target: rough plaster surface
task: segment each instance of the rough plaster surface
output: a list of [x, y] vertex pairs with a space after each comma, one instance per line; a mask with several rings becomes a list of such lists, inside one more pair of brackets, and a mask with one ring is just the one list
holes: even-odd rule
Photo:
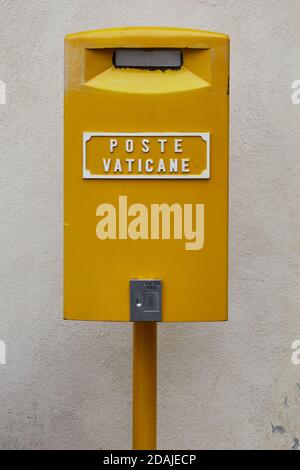
[[131, 325], [64, 322], [62, 318], [62, 269], [63, 107], [63, 39], [67, 32], [124, 25], [172, 25], [227, 32], [231, 37], [231, 161], [230, 232], [230, 321], [225, 324], [160, 325], [159, 332], [158, 442], [160, 448], [203, 449], [296, 448], [300, 439], [300, 366], [291, 364], [291, 341], [300, 339], [299, 238], [299, 190], [300, 106], [291, 104], [291, 82], [300, 78], [300, 2], [296, 0], [238, 0], [107, 1], [63, 0], [0, 0], [0, 77], [7, 85], [7, 104], [0, 105], [1, 205], [1, 229], [0, 272], [1, 298], [0, 337], [7, 345], [7, 365], [0, 365], [0, 447], [6, 449], [131, 448]]

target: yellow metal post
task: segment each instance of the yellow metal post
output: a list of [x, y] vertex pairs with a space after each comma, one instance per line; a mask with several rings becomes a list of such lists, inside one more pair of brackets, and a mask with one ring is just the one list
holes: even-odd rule
[[134, 322], [133, 327], [133, 450], [156, 450], [156, 408], [157, 402], [156, 398], [157, 390], [157, 326], [156, 322]]

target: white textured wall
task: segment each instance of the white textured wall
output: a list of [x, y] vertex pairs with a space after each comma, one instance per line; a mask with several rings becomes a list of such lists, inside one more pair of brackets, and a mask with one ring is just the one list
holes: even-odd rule
[[231, 124], [230, 321], [225, 324], [159, 325], [159, 404], [158, 435], [159, 447], [168, 449], [225, 448], [272, 448], [289, 449], [300, 440], [300, 367], [291, 364], [291, 341], [300, 338], [300, 297], [299, 280], [300, 216], [299, 205], [300, 189], [300, 106], [291, 104], [291, 81], [300, 78], [300, 2], [296, 0], [213, 0], [125, 1], [47, 0], [0, 0], [0, 77], [7, 85], [7, 103], [0, 105], [0, 192], [1, 211], [0, 282], [1, 295], [0, 338], [7, 344], [7, 364], [0, 367], [0, 448], [55, 448], [131, 448], [131, 325], [66, 322], [62, 321], [62, 209], [63, 167], [63, 41], [65, 33], [123, 25], [170, 25], [227, 32], [231, 37]]

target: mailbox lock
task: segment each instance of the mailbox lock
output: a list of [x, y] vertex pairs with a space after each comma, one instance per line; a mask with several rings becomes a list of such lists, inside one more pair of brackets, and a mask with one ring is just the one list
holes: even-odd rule
[[161, 321], [162, 317], [162, 301], [161, 294], [162, 292], [160, 280], [150, 280], [130, 280], [130, 321]]

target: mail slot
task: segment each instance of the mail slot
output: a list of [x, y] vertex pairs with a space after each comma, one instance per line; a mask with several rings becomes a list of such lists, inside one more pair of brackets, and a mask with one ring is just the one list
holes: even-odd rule
[[195, 321], [221, 321], [227, 319], [228, 161], [229, 42], [229, 38], [223, 34], [176, 28], [133, 27], [68, 34], [65, 41], [65, 122], [64, 249], [64, 318], [73, 320], [146, 321], [190, 322]]

